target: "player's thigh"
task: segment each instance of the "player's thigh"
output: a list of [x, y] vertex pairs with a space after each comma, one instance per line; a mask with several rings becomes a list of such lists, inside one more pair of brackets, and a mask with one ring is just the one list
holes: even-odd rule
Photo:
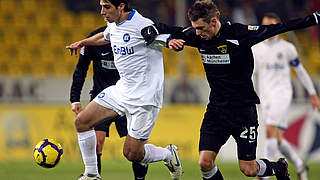
[[224, 108], [213, 106], [208, 105], [207, 110], [207, 111], [204, 116], [201, 127], [200, 132], [199, 148], [199, 152], [208, 150], [211, 151], [218, 153], [222, 146], [226, 143], [229, 138], [231, 134], [231, 132], [228, 125], [225, 124], [228, 120], [233, 118], [229, 118], [230, 112], [225, 110]]
[[128, 135], [138, 140], [142, 140], [144, 141], [149, 139], [151, 133], [156, 121], [157, 117], [159, 113], [160, 109], [154, 106], [143, 106], [137, 107], [129, 106], [128, 108], [128, 112], [126, 112], [127, 123]]
[[234, 138], [237, 144], [238, 159], [241, 160], [248, 161], [255, 160], [256, 158], [257, 139], [258, 135], [258, 124], [256, 107], [255, 106], [251, 106], [249, 107], [235, 108], [234, 111], [234, 123], [235, 121], [232, 131], [232, 135]]
[[87, 126], [92, 127], [97, 124], [103, 121], [103, 120], [107, 120], [113, 118], [117, 116], [117, 113], [114, 111], [110, 109], [104, 107], [93, 101], [91, 101], [77, 116], [76, 120], [77, 122], [75, 123], [83, 124]]

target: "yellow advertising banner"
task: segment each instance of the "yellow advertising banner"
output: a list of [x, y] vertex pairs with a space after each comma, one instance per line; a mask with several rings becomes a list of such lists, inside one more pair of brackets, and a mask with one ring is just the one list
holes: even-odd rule
[[[51, 138], [55, 139], [62, 144], [64, 152], [64, 159], [74, 160], [80, 158], [80, 154], [78, 146], [77, 135], [73, 124], [75, 115], [71, 110], [70, 105], [19, 105], [12, 104], [8, 105], [0, 105], [0, 161], [15, 160], [26, 160], [31, 159], [34, 145], [41, 140], [45, 138]], [[190, 159], [194, 160], [198, 158], [198, 148], [199, 132], [201, 123], [205, 109], [205, 105], [165, 105], [160, 112], [159, 116], [150, 138], [149, 142], [156, 145], [164, 147], [172, 143], [178, 146], [181, 158]], [[125, 138], [119, 138], [113, 123], [110, 130], [110, 138], [106, 138], [103, 151], [103, 159], [123, 159], [122, 146]]]

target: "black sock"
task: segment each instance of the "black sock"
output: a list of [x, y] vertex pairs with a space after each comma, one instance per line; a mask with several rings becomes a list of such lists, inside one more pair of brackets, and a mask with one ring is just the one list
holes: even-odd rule
[[141, 163], [133, 162], [132, 161], [132, 166], [134, 174], [135, 180], [144, 180], [147, 173], [148, 167], [148, 165], [145, 166], [140, 164]]
[[99, 174], [101, 175], [101, 159], [102, 153], [97, 153], [97, 165]]
[[219, 169], [218, 170], [215, 175], [208, 179], [207, 179], [203, 177], [203, 180], [223, 180], [223, 177]]
[[283, 168], [283, 167], [277, 163], [275, 162], [270, 162], [269, 160], [265, 159], [259, 159], [262, 160], [266, 165], [266, 169], [264, 174], [259, 176], [260, 177], [272, 176], [276, 174], [274, 173], [281, 172]]

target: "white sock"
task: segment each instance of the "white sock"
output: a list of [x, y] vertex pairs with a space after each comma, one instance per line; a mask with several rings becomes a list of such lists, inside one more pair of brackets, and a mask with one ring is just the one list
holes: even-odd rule
[[78, 132], [78, 140], [80, 149], [82, 156], [83, 161], [85, 166], [85, 170], [84, 174], [98, 174], [97, 162], [96, 149], [96, 143], [97, 145], [96, 139], [96, 135], [94, 130], [89, 130], [91, 131], [82, 132]]
[[208, 179], [212, 178], [218, 171], [218, 167], [215, 165], [214, 164], [214, 168], [209, 171], [205, 172], [201, 171], [203, 178]]
[[297, 170], [297, 172], [301, 172], [303, 170], [304, 166], [304, 164], [302, 160], [294, 150], [290, 144], [289, 144], [284, 138], [279, 146], [279, 149], [282, 154], [288, 159], [293, 162], [294, 165]]
[[256, 161], [259, 167], [258, 166], [258, 171], [257, 176], [263, 176], [264, 175], [267, 168], [267, 166], [264, 161], [259, 159], [259, 160]]
[[172, 157], [172, 155], [170, 151], [166, 148], [158, 147], [152, 144], [145, 144], [144, 147], [145, 151], [145, 155], [143, 161], [142, 159], [141, 163], [148, 164], [150, 163], [164, 160], [165, 161], [169, 161]]
[[274, 160], [275, 160], [275, 157], [278, 150], [278, 146], [277, 139], [275, 138], [270, 138], [266, 140], [265, 148], [264, 151], [264, 155], [267, 159]]

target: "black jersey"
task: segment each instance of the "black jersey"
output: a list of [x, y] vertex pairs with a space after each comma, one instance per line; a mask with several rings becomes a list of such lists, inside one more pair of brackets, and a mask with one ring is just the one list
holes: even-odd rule
[[[73, 76], [73, 80], [71, 88], [70, 97], [70, 102], [80, 102], [80, 96], [81, 92], [91, 60], [92, 60], [93, 64], [93, 87], [90, 92], [91, 98], [95, 97], [98, 93], [107, 87], [115, 84], [119, 79], [119, 74], [115, 67], [112, 49], [110, 44], [102, 46], [87, 46], [82, 48], [80, 52], [80, 57]], [[106, 26], [98, 29], [90, 33], [87, 37], [90, 37], [96, 34], [105, 30]]]
[[[253, 55], [251, 49], [253, 45], [275, 35], [288, 31], [308, 27], [316, 24], [316, 20], [315, 16], [308, 16], [303, 19], [292, 20], [282, 24], [255, 26], [237, 24], [232, 24], [229, 22], [223, 23], [217, 35], [212, 40], [204, 40], [195, 34], [195, 28], [190, 28], [183, 31], [177, 31], [177, 28], [169, 28], [172, 34], [172, 38], [183, 39], [186, 41], [185, 45], [197, 47], [200, 52], [209, 85], [211, 89], [209, 100], [211, 105], [226, 106], [238, 106], [259, 104], [260, 101], [254, 90], [252, 80], [252, 76], [254, 65]], [[168, 31], [167, 27], [159, 30], [162, 33]]]

